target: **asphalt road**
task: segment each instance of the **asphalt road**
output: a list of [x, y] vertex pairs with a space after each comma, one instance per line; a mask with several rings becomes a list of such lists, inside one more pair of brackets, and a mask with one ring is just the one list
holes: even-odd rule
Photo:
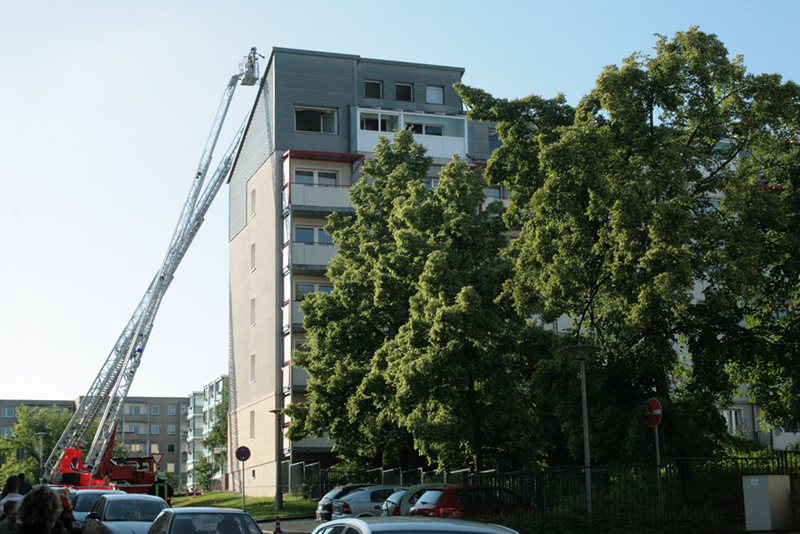
[[[294, 518], [280, 519], [280, 531], [286, 534], [310, 534], [318, 524], [314, 517], [310, 518]], [[260, 521], [259, 525], [264, 533], [269, 534], [278, 534], [275, 520], [268, 520], [266, 521]]]

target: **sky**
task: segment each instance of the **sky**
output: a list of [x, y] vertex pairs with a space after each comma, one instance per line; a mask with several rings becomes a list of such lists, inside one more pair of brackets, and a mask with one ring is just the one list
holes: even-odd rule
[[[368, 58], [464, 67], [463, 82], [507, 99], [536, 94], [551, 98], [562, 92], [573, 106], [590, 91], [603, 68], [637, 52], [651, 54], [658, 34], [669, 36], [693, 26], [717, 35], [732, 55], [741, 54], [749, 71], [775, 73], [800, 82], [799, 0], [552, 1], [348, 0], [237, 0], [37, 1], [4, 1], [0, 10], [0, 339], [0, 399], [72, 400], [87, 392], [164, 258], [228, 81], [253, 45], [267, 58], [273, 46], [359, 55]], [[129, 396], [186, 396], [227, 371], [229, 343], [227, 186], [222, 187], [162, 303], [140, 367], [130, 389]], [[216, 150], [220, 157], [255, 100], [256, 87], [238, 87]]]

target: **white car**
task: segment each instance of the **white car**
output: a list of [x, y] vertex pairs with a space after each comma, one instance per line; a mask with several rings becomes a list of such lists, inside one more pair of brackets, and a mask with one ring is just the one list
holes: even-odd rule
[[169, 507], [167, 503], [162, 498], [150, 495], [140, 494], [115, 494], [103, 494], [95, 504], [85, 521], [83, 534], [146, 534], [151, 524], [161, 511]]
[[365, 486], [367, 487], [358, 488], [340, 498], [332, 500], [332, 513], [331, 518], [336, 519], [348, 517], [381, 516], [381, 509], [384, 501], [398, 489], [394, 486]]
[[319, 525], [313, 530], [312, 534], [340, 534], [346, 530], [347, 534], [376, 534], [380, 533], [390, 534], [394, 533], [405, 534], [412, 532], [428, 534], [445, 534], [449, 533], [468, 534], [518, 534], [518, 532], [509, 528], [494, 524], [474, 522], [469, 520], [420, 517], [364, 517], [360, 518], [353, 518], [335, 519]]

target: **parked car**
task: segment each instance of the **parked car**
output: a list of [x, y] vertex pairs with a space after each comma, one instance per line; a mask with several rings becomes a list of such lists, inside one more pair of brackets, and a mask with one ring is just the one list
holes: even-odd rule
[[123, 494], [123, 491], [110, 489], [81, 489], [70, 495], [70, 497], [74, 522], [71, 531], [74, 534], [80, 534], [83, 530], [86, 517], [100, 497], [106, 494]]
[[352, 484], [337, 486], [325, 494], [318, 502], [316, 513], [316, 521], [327, 521], [331, 519], [332, 511], [332, 504], [334, 499], [340, 498], [356, 489], [371, 485], [369, 484]]
[[355, 489], [349, 493], [338, 499], [334, 499], [332, 505], [332, 519], [336, 519], [347, 517], [378, 516], [381, 515], [381, 507], [386, 498], [396, 491], [398, 487], [390, 486], [367, 486]]
[[410, 510], [410, 516], [444, 517], [448, 518], [463, 519], [465, 506], [469, 506], [468, 514], [484, 515], [510, 513], [533, 509], [536, 507], [528, 502], [520, 495], [507, 488], [496, 486], [488, 486], [470, 487], [465, 490], [463, 486], [433, 487], [419, 497], [418, 501]]
[[158, 515], [149, 527], [148, 534], [263, 534], [261, 529], [250, 514], [238, 509], [205, 507], [185, 507], [181, 508], [166, 508]]
[[419, 497], [429, 489], [436, 487], [442, 487], [442, 483], [426, 483], [404, 488], [400, 488], [386, 499], [382, 505], [381, 516], [408, 516], [411, 508], [418, 501]]
[[311, 534], [338, 534], [344, 531], [365, 534], [406, 534], [411, 532], [445, 534], [449, 533], [460, 534], [519, 534], [515, 530], [499, 525], [462, 520], [422, 517], [369, 517], [336, 519], [317, 526]]
[[102, 494], [86, 517], [83, 534], [145, 534], [153, 521], [169, 505], [162, 498], [150, 495], [122, 493], [124, 494]]

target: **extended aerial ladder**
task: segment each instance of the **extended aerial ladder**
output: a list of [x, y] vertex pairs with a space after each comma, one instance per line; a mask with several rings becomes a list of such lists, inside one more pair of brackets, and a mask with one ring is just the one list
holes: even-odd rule
[[[54, 482], [60, 482], [64, 473], [72, 473], [71, 480], [80, 480], [79, 485], [96, 485], [115, 481], [106, 479], [111, 473], [110, 455], [113, 448], [117, 424], [131, 384], [150, 336], [157, 311], [180, 263], [203, 221], [208, 209], [228, 174], [244, 131], [243, 122], [204, 190], [203, 185], [211, 163], [211, 159], [236, 87], [240, 84], [251, 86], [257, 84], [259, 75], [258, 56], [255, 46], [239, 65], [239, 72], [230, 78], [225, 90], [189, 192], [163, 262], [110, 353], [47, 460], [43, 470]], [[100, 416], [100, 421], [90, 447], [83, 462], [78, 449], [87, 445], [86, 438], [92, 424]]]

